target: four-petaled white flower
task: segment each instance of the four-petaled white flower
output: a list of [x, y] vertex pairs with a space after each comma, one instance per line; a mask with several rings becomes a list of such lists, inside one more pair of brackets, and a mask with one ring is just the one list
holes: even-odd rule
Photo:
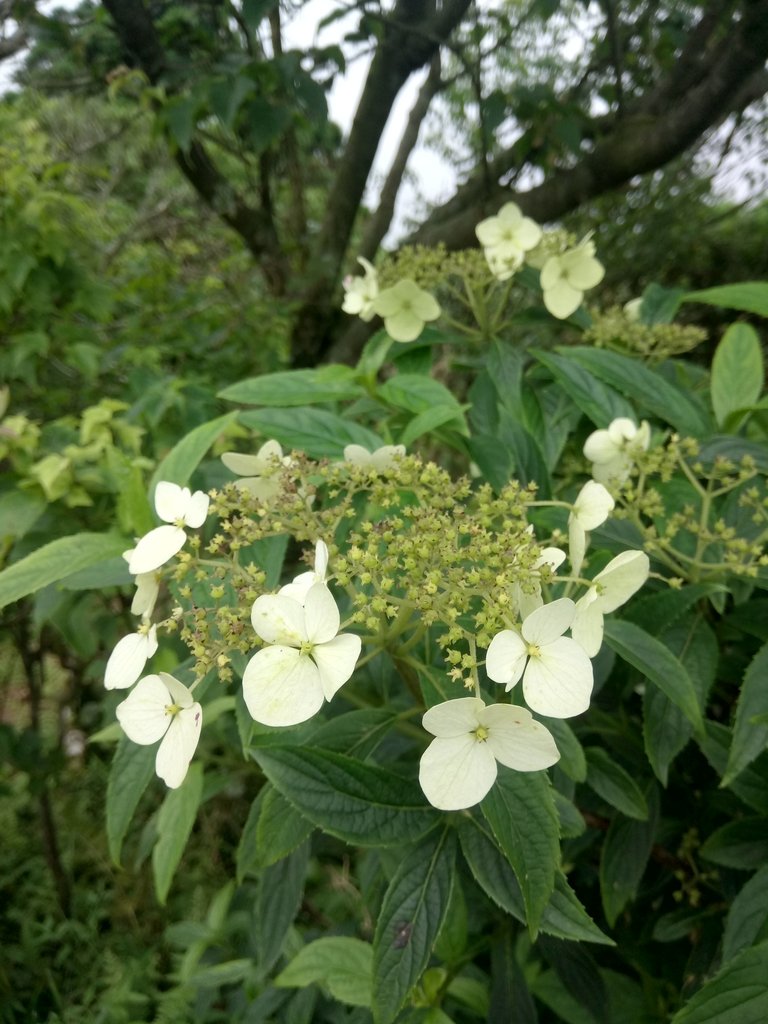
[[393, 340], [401, 342], [409, 342], [418, 338], [427, 322], [435, 320], [441, 315], [440, 306], [432, 295], [420, 287], [412, 279], [402, 279], [392, 286], [380, 292], [373, 303], [374, 311], [383, 318], [386, 331]]
[[116, 709], [117, 719], [129, 739], [140, 745], [150, 745], [162, 739], [156, 755], [155, 766], [156, 774], [171, 788], [177, 788], [183, 782], [198, 742], [202, 723], [202, 710], [186, 686], [169, 674], [162, 672], [142, 678], [128, 697]]
[[365, 272], [364, 276], [349, 276], [344, 279], [343, 284], [345, 292], [342, 308], [344, 312], [354, 315], [359, 315], [362, 320], [368, 322], [375, 316], [374, 302], [379, 293], [378, 279], [376, 270], [368, 260], [362, 257], [358, 257], [358, 261], [363, 267]]
[[526, 252], [536, 247], [542, 236], [541, 228], [531, 219], [524, 216], [516, 204], [510, 202], [501, 207], [497, 215], [485, 219], [476, 226], [476, 234], [483, 248], [489, 267], [496, 278], [502, 281], [509, 279], [522, 265]]
[[541, 269], [540, 278], [545, 308], [556, 318], [567, 319], [580, 305], [585, 291], [597, 285], [603, 278], [605, 271], [601, 263], [596, 259], [594, 242], [587, 237], [577, 246], [559, 255], [549, 257]]
[[255, 455], [227, 452], [221, 455], [222, 464], [241, 478], [235, 481], [236, 486], [252, 495], [256, 499], [266, 503], [279, 493], [281, 486], [280, 477], [278, 471], [281, 466], [290, 467], [293, 461], [290, 456], [284, 456], [281, 445], [275, 440], [268, 440]]
[[196, 491], [193, 495], [188, 488], [164, 481], [157, 484], [155, 495], [155, 507], [158, 515], [167, 525], [155, 528], [140, 539], [131, 554], [128, 569], [132, 574], [139, 575], [152, 572], [171, 559], [182, 547], [187, 539], [184, 527], [199, 528], [206, 520], [210, 498], [202, 491]]
[[249, 661], [243, 676], [243, 695], [250, 714], [256, 721], [269, 726], [291, 726], [307, 720], [321, 708], [324, 700], [330, 701], [339, 688], [350, 678], [361, 650], [361, 637], [351, 634], [338, 634], [340, 623], [339, 610], [327, 586], [318, 582], [309, 587], [303, 604], [283, 595], [263, 595], [254, 602], [251, 618], [255, 632], [270, 645], [258, 651]]
[[560, 758], [552, 735], [543, 725], [533, 720], [529, 711], [520, 707], [502, 704], [487, 705], [478, 697], [467, 697], [452, 700], [430, 708], [422, 718], [423, 727], [435, 736], [420, 760], [419, 778], [422, 789], [430, 803], [437, 808], [446, 811], [468, 808], [481, 801], [490, 790], [497, 776], [497, 762], [518, 771], [537, 771], [549, 767]]
[[310, 588], [317, 583], [325, 583], [329, 557], [328, 547], [322, 539], [317, 541], [315, 551], [314, 570], [302, 573], [295, 577], [291, 583], [285, 585], [279, 589], [278, 595], [291, 598], [303, 605]]
[[384, 445], [371, 452], [363, 446], [356, 444], [350, 444], [344, 447], [344, 461], [350, 464], [372, 470], [378, 473], [388, 470], [398, 458], [405, 456], [406, 450], [404, 445]]
[[569, 535], [569, 550], [572, 572], [577, 576], [580, 572], [586, 550], [587, 532], [596, 528], [604, 523], [615, 506], [615, 501], [603, 484], [590, 480], [581, 488], [568, 519]]
[[588, 708], [593, 684], [592, 664], [583, 649], [575, 640], [562, 636], [571, 625], [575, 612], [574, 602], [567, 598], [561, 598], [530, 613], [523, 621], [520, 634], [512, 630], [503, 630], [492, 639], [486, 655], [486, 673], [494, 682], [505, 684], [508, 691], [522, 678], [524, 698], [531, 709], [548, 717], [567, 718], [580, 714]]
[[613, 481], [622, 483], [629, 477], [637, 455], [647, 450], [650, 443], [650, 427], [647, 421], [642, 421], [639, 427], [629, 418], [620, 417], [613, 420], [606, 429], [596, 431], [589, 435], [584, 445], [583, 453], [592, 463], [592, 475], [595, 480], [603, 484]]
[[130, 687], [141, 675], [148, 659], [154, 655], [158, 648], [155, 625], [149, 626], [145, 623], [138, 631], [122, 638], [116, 645], [107, 661], [104, 684], [107, 689], [122, 689]]
[[643, 551], [625, 551], [614, 558], [595, 576], [587, 593], [576, 602], [576, 610], [571, 626], [571, 635], [582, 647], [589, 657], [594, 657], [599, 651], [602, 644], [604, 625], [604, 616], [624, 604], [649, 578], [649, 558]]

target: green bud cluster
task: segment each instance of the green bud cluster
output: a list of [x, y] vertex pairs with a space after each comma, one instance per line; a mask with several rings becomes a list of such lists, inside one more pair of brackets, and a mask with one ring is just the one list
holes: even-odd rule
[[703, 329], [692, 325], [670, 324], [647, 325], [630, 318], [621, 307], [612, 307], [603, 312], [592, 310], [592, 326], [584, 333], [584, 341], [598, 348], [610, 349], [626, 354], [639, 356], [652, 364], [693, 350], [707, 338], [707, 332]]

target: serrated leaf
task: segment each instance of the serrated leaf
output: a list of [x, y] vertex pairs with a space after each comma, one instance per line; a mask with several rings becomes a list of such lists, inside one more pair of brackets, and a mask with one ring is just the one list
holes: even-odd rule
[[272, 786], [267, 786], [261, 807], [261, 811], [256, 829], [256, 853], [257, 861], [261, 866], [265, 867], [277, 862], [303, 843], [313, 831], [313, 824], [302, 816], [284, 796]]
[[585, 750], [587, 762], [587, 784], [604, 800], [628, 817], [645, 821], [648, 816], [648, 807], [642, 792], [630, 775], [601, 748], [592, 747]]
[[89, 568], [121, 554], [129, 545], [124, 539], [111, 534], [95, 533], [80, 533], [55, 540], [39, 548], [0, 572], [0, 608], [84, 569]]
[[281, 954], [286, 935], [301, 905], [309, 859], [310, 845], [307, 841], [279, 861], [264, 869], [259, 878], [257, 898], [254, 908], [253, 924], [260, 972], [264, 975], [270, 971]]
[[570, 726], [563, 720], [540, 716], [543, 723], [551, 733], [561, 757], [556, 766], [575, 782], [583, 782], [587, 776], [587, 764], [584, 749]]
[[673, 1018], [670, 1024], [764, 1024], [768, 1017], [768, 987], [765, 982], [768, 965], [768, 941], [743, 951], [728, 962], [714, 978], [707, 982]]
[[709, 583], [700, 583], [682, 587], [680, 590], [669, 589], [656, 593], [645, 595], [635, 599], [624, 613], [624, 619], [634, 623], [654, 636], [658, 636], [669, 629], [680, 618], [700, 601], [716, 593], [727, 593], [727, 588], [719, 584]]
[[753, 870], [763, 865], [768, 859], [768, 819], [761, 817], [750, 817], [730, 822], [713, 832], [701, 846], [700, 855], [717, 864], [742, 870]]
[[359, 444], [371, 451], [383, 445], [383, 440], [368, 428], [326, 410], [303, 406], [289, 409], [266, 408], [241, 412], [238, 416], [240, 423], [260, 432], [263, 436], [276, 439], [285, 447], [304, 452], [314, 458], [342, 458], [344, 446], [352, 443]]
[[735, 323], [728, 328], [719, 343], [713, 357], [711, 375], [711, 400], [718, 425], [722, 427], [731, 413], [756, 402], [762, 392], [765, 373], [760, 339], [753, 327], [744, 323]]
[[409, 992], [419, 979], [427, 965], [449, 904], [455, 855], [455, 832], [447, 828], [422, 843], [404, 857], [385, 894], [373, 942], [373, 1003], [375, 1024], [392, 1024], [405, 1002]]
[[400, 443], [408, 447], [418, 438], [444, 425], [456, 420], [456, 407], [443, 404], [423, 411], [416, 415], [406, 426], [399, 439]]
[[338, 716], [322, 724], [312, 736], [313, 746], [345, 753], [353, 756], [360, 760], [365, 760], [376, 748], [392, 728], [394, 716], [392, 712], [384, 708], [367, 708], [354, 710]]
[[119, 865], [123, 841], [138, 804], [154, 773], [156, 751], [154, 747], [135, 744], [122, 734], [114, 756], [107, 785], [106, 802], [106, 827], [110, 856], [115, 864]]
[[252, 960], [244, 958], [219, 963], [213, 966], [198, 968], [189, 976], [188, 983], [198, 989], [216, 988], [226, 985], [232, 985], [242, 982], [253, 972], [254, 964]]
[[744, 282], [715, 287], [686, 293], [681, 300], [685, 302], [698, 302], [723, 308], [736, 309], [757, 314], [768, 318], [768, 283], [762, 282]]
[[261, 805], [268, 786], [264, 786], [252, 803], [241, 834], [236, 853], [236, 871], [238, 884], [242, 883], [247, 874], [252, 871], [256, 873], [258, 869], [257, 844], [256, 832], [261, 810]]
[[398, 373], [379, 386], [377, 396], [380, 400], [401, 409], [417, 414], [438, 407], [452, 407], [457, 421], [463, 425], [463, 413], [460, 405], [452, 393], [440, 382], [428, 376], [410, 373]]
[[730, 960], [742, 950], [753, 944], [756, 940], [768, 938], [768, 865], [765, 865], [744, 885], [734, 900], [727, 915], [723, 937], [723, 962]]
[[351, 843], [376, 846], [400, 845], [420, 838], [439, 823], [440, 817], [434, 809], [428, 806], [417, 784], [385, 770], [335, 752], [305, 748], [271, 746], [252, 751], [254, 756], [271, 782], [301, 814], [318, 827]]
[[359, 398], [366, 392], [355, 380], [355, 372], [351, 367], [339, 365], [329, 365], [313, 369], [303, 369], [267, 374], [231, 385], [219, 392], [217, 397], [229, 401], [252, 405], [275, 407], [310, 406], [320, 403]]
[[153, 494], [159, 481], [167, 481], [182, 485], [188, 484], [190, 478], [213, 444], [230, 424], [236, 422], [238, 412], [231, 412], [207, 422], [192, 430], [173, 447], [156, 468], [149, 485], [149, 493]]
[[543, 911], [552, 896], [560, 858], [559, 824], [549, 779], [544, 772], [517, 772], [500, 766], [497, 782], [479, 806], [515, 873], [524, 898], [528, 928], [532, 938], [537, 934]]
[[203, 769], [201, 763], [192, 763], [183, 782], [178, 788], [169, 790], [157, 816], [157, 840], [152, 851], [152, 864], [156, 895], [160, 903], [164, 905], [174, 875], [182, 856], [195, 821], [203, 793]]
[[741, 771], [768, 747], [768, 726], [763, 718], [762, 724], [757, 724], [754, 720], [757, 716], [768, 715], [768, 643], [766, 643], [753, 658], [744, 676], [737, 706], [732, 739], [725, 776], [722, 781], [722, 785], [727, 786], [739, 775]]
[[649, 787], [648, 794], [649, 815], [647, 821], [642, 822], [620, 818], [615, 818], [608, 830], [602, 849], [600, 865], [600, 886], [604, 912], [609, 923], [612, 927], [627, 903], [634, 898], [645, 870], [656, 833], [658, 817], [658, 797], [655, 787]]
[[304, 947], [273, 981], [277, 987], [304, 988], [313, 983], [319, 983], [325, 987], [332, 997], [348, 1005], [370, 1007], [372, 999], [373, 959], [373, 949], [370, 944], [351, 937], [334, 936], [315, 940]]
[[607, 995], [601, 974], [594, 959], [588, 950], [577, 944], [569, 943], [542, 935], [537, 944], [547, 962], [552, 966], [566, 989], [591, 1016], [597, 1022], [607, 1022]]
[[614, 419], [620, 417], [634, 418], [634, 411], [630, 403], [614, 389], [605, 384], [587, 369], [561, 355], [531, 349], [532, 355], [547, 368], [573, 402], [592, 422], [596, 427], [604, 428]]

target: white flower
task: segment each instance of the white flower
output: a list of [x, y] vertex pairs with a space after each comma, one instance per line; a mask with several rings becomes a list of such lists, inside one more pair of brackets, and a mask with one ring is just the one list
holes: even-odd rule
[[621, 484], [628, 478], [637, 455], [648, 449], [650, 442], [650, 427], [647, 421], [642, 421], [639, 428], [630, 418], [620, 417], [613, 420], [606, 429], [596, 431], [589, 435], [583, 449], [584, 454], [592, 463], [592, 477], [601, 484], [613, 480]]
[[551, 314], [560, 319], [568, 318], [580, 306], [584, 291], [597, 285], [603, 278], [605, 272], [601, 263], [596, 259], [594, 242], [587, 237], [577, 246], [559, 255], [549, 257], [541, 269], [540, 281], [543, 292], [544, 305]]
[[318, 540], [315, 550], [314, 570], [302, 573], [295, 577], [291, 583], [285, 585], [279, 589], [278, 595], [291, 598], [304, 605], [307, 594], [312, 586], [317, 583], [325, 583], [329, 557], [328, 547], [323, 540]]
[[521, 707], [499, 704], [486, 706], [480, 698], [468, 697], [451, 700], [430, 708], [422, 719], [423, 726], [436, 737], [421, 757], [419, 779], [423, 791], [431, 804], [440, 810], [458, 810], [470, 807], [482, 800], [490, 790], [497, 776], [497, 761], [517, 771], [537, 771], [549, 767], [560, 758], [552, 735], [544, 726], [533, 720], [530, 712]]
[[644, 301], [642, 297], [637, 297], [630, 300], [624, 304], [623, 309], [626, 318], [631, 322], [640, 322], [640, 317], [641, 309]]
[[421, 288], [412, 279], [402, 279], [393, 286], [381, 291], [373, 303], [374, 311], [383, 318], [386, 331], [393, 340], [401, 342], [409, 342], [418, 338], [422, 331], [426, 322], [436, 320], [441, 314], [440, 306], [431, 294]]
[[[152, 615], [159, 592], [159, 576], [155, 571], [138, 574], [135, 578], [136, 589], [130, 609], [132, 614], [148, 619]], [[130, 563], [134, 549], [123, 552], [122, 556], [125, 561]]]
[[389, 470], [397, 459], [405, 456], [406, 450], [404, 445], [385, 445], [372, 452], [359, 444], [350, 444], [344, 447], [344, 458], [345, 462], [380, 473]]
[[275, 440], [268, 440], [255, 455], [250, 455], [233, 452], [225, 452], [221, 457], [223, 464], [241, 478], [235, 481], [236, 486], [263, 502], [269, 501], [279, 493], [281, 486], [278, 470], [280, 466], [289, 467], [294, 463], [290, 456], [284, 456], [281, 445]]
[[132, 552], [128, 568], [133, 575], [140, 575], [154, 571], [174, 556], [182, 547], [187, 539], [184, 527], [199, 528], [206, 519], [210, 499], [203, 491], [196, 491], [193, 495], [189, 489], [170, 482], [159, 482], [155, 492], [155, 506], [158, 516], [168, 525], [157, 527], [141, 538]]
[[[543, 604], [540, 582], [533, 581], [532, 585], [533, 589], [525, 592], [519, 583], [512, 584], [512, 603], [520, 617], [524, 618], [534, 610]], [[532, 566], [533, 570], [541, 568], [546, 565], [554, 573], [566, 558], [566, 553], [560, 549], [552, 547], [543, 548], [541, 554]]]
[[254, 602], [251, 618], [255, 631], [269, 646], [257, 652], [249, 661], [243, 676], [243, 695], [250, 714], [256, 721], [269, 726], [291, 726], [307, 720], [321, 708], [324, 700], [330, 701], [339, 688], [350, 678], [361, 650], [361, 638], [352, 634], [338, 634], [340, 614], [327, 585], [317, 582], [308, 589], [303, 605], [292, 598], [280, 595], [263, 595]]
[[354, 315], [359, 315], [361, 319], [367, 322], [371, 320], [375, 314], [374, 302], [379, 293], [378, 280], [375, 269], [369, 261], [362, 257], [358, 257], [358, 261], [363, 267], [365, 271], [364, 276], [349, 276], [344, 279], [343, 284], [345, 295], [342, 306], [344, 312]]
[[590, 480], [583, 486], [574, 504], [568, 520], [569, 532], [569, 550], [572, 572], [577, 576], [581, 570], [587, 541], [586, 534], [604, 523], [615, 506], [615, 501], [603, 484]]
[[157, 675], [149, 675], [140, 680], [132, 692], [116, 709], [118, 721], [130, 740], [141, 745], [150, 745], [162, 739], [156, 755], [155, 772], [170, 788], [177, 788], [183, 782], [198, 742], [202, 723], [202, 709], [185, 686], [171, 675], [162, 672]]
[[624, 604], [649, 578], [649, 558], [643, 551], [625, 551], [610, 561], [602, 571], [595, 576], [588, 591], [576, 604], [576, 609], [571, 628], [571, 634], [590, 657], [594, 657], [599, 651], [602, 644], [604, 625], [604, 616]]
[[508, 280], [522, 264], [526, 252], [536, 247], [542, 236], [541, 228], [531, 219], [523, 216], [518, 206], [511, 202], [504, 205], [496, 216], [486, 218], [476, 226], [476, 234], [482, 246], [491, 271], [499, 280]]
[[158, 648], [155, 626], [144, 625], [136, 632], [123, 637], [116, 645], [109, 658], [106, 666], [104, 684], [107, 689], [123, 689], [132, 686], [143, 672], [147, 660], [153, 656]]
[[575, 605], [569, 598], [561, 598], [530, 613], [522, 622], [521, 635], [512, 630], [503, 630], [492, 639], [486, 658], [486, 673], [494, 682], [505, 684], [508, 691], [522, 678], [525, 701], [534, 711], [550, 717], [565, 718], [580, 714], [588, 708], [593, 684], [592, 665], [582, 647], [573, 640], [562, 635], [571, 625], [575, 612]]

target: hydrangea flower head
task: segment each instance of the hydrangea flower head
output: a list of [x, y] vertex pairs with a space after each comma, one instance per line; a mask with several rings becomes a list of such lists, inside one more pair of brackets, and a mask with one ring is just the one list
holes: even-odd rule
[[422, 789], [430, 803], [437, 808], [445, 811], [465, 809], [481, 802], [493, 785], [497, 776], [497, 762], [518, 771], [537, 771], [549, 767], [559, 759], [559, 753], [550, 731], [533, 719], [529, 711], [520, 707], [502, 704], [486, 705], [479, 697], [467, 697], [448, 701], [428, 709], [422, 720], [425, 729], [435, 736], [420, 760], [419, 778]]
[[263, 595], [254, 602], [251, 619], [255, 631], [269, 646], [257, 651], [250, 660], [243, 675], [243, 695], [250, 714], [256, 721], [269, 726], [291, 726], [307, 720], [322, 707], [324, 700], [330, 701], [339, 688], [350, 678], [361, 650], [361, 638], [353, 634], [339, 634], [340, 620], [339, 610], [327, 586], [318, 581], [308, 589], [303, 603], [283, 595]]
[[116, 709], [117, 719], [129, 739], [140, 745], [149, 745], [161, 740], [155, 763], [156, 774], [171, 788], [177, 788], [183, 782], [198, 742], [202, 724], [202, 710], [200, 704], [195, 702], [189, 690], [174, 677], [165, 672], [142, 678], [131, 693]]
[[605, 271], [602, 265], [595, 257], [595, 244], [590, 238], [586, 238], [577, 246], [559, 255], [549, 257], [541, 269], [540, 278], [545, 308], [557, 319], [567, 319], [581, 304], [584, 292], [600, 283], [604, 276]]
[[170, 560], [182, 547], [186, 540], [185, 527], [198, 528], [203, 524], [207, 516], [210, 498], [201, 490], [192, 494], [189, 489], [170, 482], [161, 481], [157, 484], [155, 495], [155, 507], [159, 518], [169, 525], [157, 527], [141, 538], [131, 553], [128, 572], [138, 575], [152, 572]]
[[588, 591], [577, 603], [570, 633], [590, 657], [596, 656], [602, 644], [604, 625], [604, 615], [610, 613], [630, 599], [648, 579], [650, 565], [648, 557], [643, 551], [625, 551], [614, 558], [594, 578]]
[[648, 449], [650, 442], [650, 427], [647, 421], [642, 421], [639, 427], [629, 418], [620, 417], [613, 420], [606, 429], [594, 431], [586, 440], [583, 451], [585, 456], [592, 462], [592, 475], [595, 480], [604, 484], [612, 480], [622, 484], [630, 475], [636, 456]]
[[344, 312], [354, 315], [359, 315], [362, 320], [367, 322], [371, 320], [375, 314], [374, 303], [379, 293], [378, 279], [376, 270], [368, 260], [362, 257], [358, 257], [358, 261], [363, 267], [365, 272], [363, 276], [349, 276], [344, 279], [343, 284], [345, 292], [342, 308]]
[[494, 276], [503, 281], [509, 279], [522, 265], [526, 252], [536, 247], [542, 236], [541, 228], [532, 219], [525, 217], [515, 203], [510, 202], [501, 207], [497, 215], [485, 219], [476, 226], [476, 234], [484, 250], [487, 261]]
[[587, 532], [597, 528], [605, 522], [615, 505], [615, 501], [603, 484], [590, 480], [582, 488], [573, 506], [568, 520], [569, 534], [569, 552], [573, 575], [578, 575], [582, 567], [587, 541]]
[[373, 304], [374, 311], [384, 319], [385, 328], [390, 337], [399, 342], [408, 342], [418, 339], [426, 323], [437, 319], [441, 313], [440, 306], [431, 294], [418, 286], [412, 279], [406, 278], [379, 293]]
[[575, 612], [574, 602], [567, 598], [561, 598], [531, 612], [523, 621], [520, 633], [504, 629], [491, 640], [486, 657], [486, 671], [490, 679], [511, 689], [522, 678], [525, 701], [533, 711], [555, 718], [567, 718], [580, 714], [588, 708], [593, 684], [592, 664], [582, 648], [575, 640], [562, 636], [570, 628]]

